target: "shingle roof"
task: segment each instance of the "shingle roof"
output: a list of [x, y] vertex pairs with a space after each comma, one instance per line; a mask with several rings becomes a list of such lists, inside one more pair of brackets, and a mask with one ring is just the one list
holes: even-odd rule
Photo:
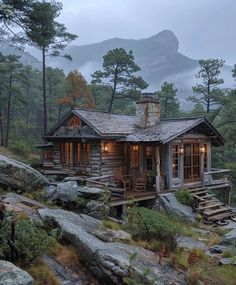
[[[207, 121], [204, 117], [169, 119], [165, 119], [160, 121], [154, 126], [144, 129], [140, 129], [135, 123], [135, 116], [113, 114], [97, 111], [74, 109], [71, 112], [67, 113], [61, 121], [56, 124], [52, 130], [48, 133], [48, 137], [53, 137], [54, 133], [61, 125], [64, 122], [73, 115], [75, 115], [79, 117], [96, 132], [95, 138], [106, 138], [119, 139], [120, 141], [135, 142], [153, 142], [166, 143], [187, 132], [195, 128], [199, 132], [211, 137], [214, 145], [222, 145], [224, 140], [222, 136], [217, 131], [212, 124]], [[93, 137], [81, 133], [78, 133], [78, 137], [84, 136], [89, 139]], [[76, 134], [73, 134], [73, 138], [76, 138]]]
[[73, 113], [78, 116], [83, 120], [96, 131], [101, 135], [127, 135], [135, 131], [135, 116], [122, 115], [106, 113], [97, 111], [90, 111], [78, 109], [73, 109]]
[[188, 118], [174, 119], [164, 120], [149, 128], [140, 130], [133, 133], [129, 135], [122, 139], [122, 141], [133, 142], [155, 142], [166, 143], [183, 134], [196, 127], [201, 125], [201, 129], [204, 134], [204, 132], [208, 133], [212, 132], [218, 140], [214, 142], [217, 145], [223, 143], [223, 139], [221, 136], [210, 123], [201, 117], [202, 118]]

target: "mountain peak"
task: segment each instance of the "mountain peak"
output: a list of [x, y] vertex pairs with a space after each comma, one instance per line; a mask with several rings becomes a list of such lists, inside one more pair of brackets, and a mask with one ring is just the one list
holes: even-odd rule
[[159, 48], [164, 50], [174, 52], [172, 53], [177, 53], [179, 48], [179, 42], [176, 36], [172, 31], [168, 30], [164, 30], [146, 39], [147, 40], [153, 44], [153, 45], [158, 47]]

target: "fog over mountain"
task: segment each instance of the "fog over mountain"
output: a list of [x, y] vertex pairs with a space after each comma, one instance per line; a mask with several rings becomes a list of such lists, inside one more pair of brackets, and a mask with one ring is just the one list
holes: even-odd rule
[[[116, 48], [125, 48], [127, 51], [132, 50], [134, 54], [135, 60], [141, 68], [141, 74], [145, 80], [149, 83], [148, 91], [154, 91], [160, 88], [161, 83], [165, 81], [174, 82], [179, 91], [178, 96], [181, 103], [182, 107], [187, 108], [188, 103], [185, 99], [192, 94], [192, 87], [196, 82], [195, 74], [197, 73], [199, 65], [197, 60], [192, 59], [184, 55], [179, 52], [179, 42], [173, 31], [165, 30], [157, 34], [148, 38], [139, 40], [115, 38], [97, 43], [79, 46], [68, 46], [64, 51], [72, 56], [73, 60], [69, 61], [61, 58], [51, 58], [48, 62], [50, 66], [62, 68], [66, 72], [72, 70], [79, 70], [89, 82], [91, 78], [90, 75], [96, 70], [102, 67], [103, 56], [110, 50]], [[233, 83], [231, 71], [232, 67], [225, 66], [223, 70], [226, 86], [231, 87]]]
[[[132, 50], [137, 64], [141, 67], [141, 74], [148, 83], [149, 87], [147, 91], [156, 91], [164, 81], [173, 82], [178, 89], [178, 97], [181, 103], [182, 108], [185, 109], [192, 105], [185, 99], [192, 94], [192, 86], [198, 81], [195, 77], [199, 67], [198, 60], [189, 58], [179, 52], [179, 41], [173, 32], [169, 30], [165, 30], [148, 38], [138, 40], [130, 39], [115, 38], [92, 44], [78, 46], [74, 45], [69, 45], [64, 52], [71, 55], [73, 59], [72, 61], [59, 57], [47, 58], [47, 62], [48, 66], [57, 67], [64, 70], [67, 73], [73, 70], [78, 70], [85, 76], [88, 82], [90, 82], [92, 73], [102, 67], [103, 56], [110, 50], [116, 48], [125, 48], [127, 51]], [[25, 64], [29, 64], [36, 68], [40, 68], [40, 61], [26, 52], [15, 51], [17, 53], [22, 55], [22, 60]], [[222, 71], [222, 77], [225, 82], [225, 87], [232, 87], [234, 81], [231, 74], [232, 67], [225, 65]], [[0, 50], [5, 54], [14, 51], [14, 49], [9, 49], [5, 43], [0, 43]]]

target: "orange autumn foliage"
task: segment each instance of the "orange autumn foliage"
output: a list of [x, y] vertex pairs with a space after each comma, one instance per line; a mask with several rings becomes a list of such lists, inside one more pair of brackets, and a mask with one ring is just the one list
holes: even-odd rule
[[57, 99], [57, 104], [62, 105], [68, 105], [72, 107], [72, 108], [76, 107], [90, 109], [95, 109], [95, 104], [92, 96], [87, 85], [87, 83], [85, 79], [81, 73], [77, 71], [73, 71], [68, 74], [66, 78], [67, 82], [67, 94], [65, 97]]

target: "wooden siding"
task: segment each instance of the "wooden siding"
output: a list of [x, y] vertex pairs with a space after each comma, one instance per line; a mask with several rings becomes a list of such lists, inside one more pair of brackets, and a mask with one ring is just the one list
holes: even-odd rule
[[[101, 175], [113, 174], [114, 170], [120, 167], [124, 167], [125, 156], [124, 155], [124, 143], [119, 143], [111, 141], [107, 141], [102, 143], [102, 160], [101, 171]], [[108, 150], [106, 152], [105, 149], [105, 145], [107, 145]]]
[[101, 176], [102, 157], [102, 153], [101, 142], [90, 143], [90, 156], [91, 174], [93, 176]]

